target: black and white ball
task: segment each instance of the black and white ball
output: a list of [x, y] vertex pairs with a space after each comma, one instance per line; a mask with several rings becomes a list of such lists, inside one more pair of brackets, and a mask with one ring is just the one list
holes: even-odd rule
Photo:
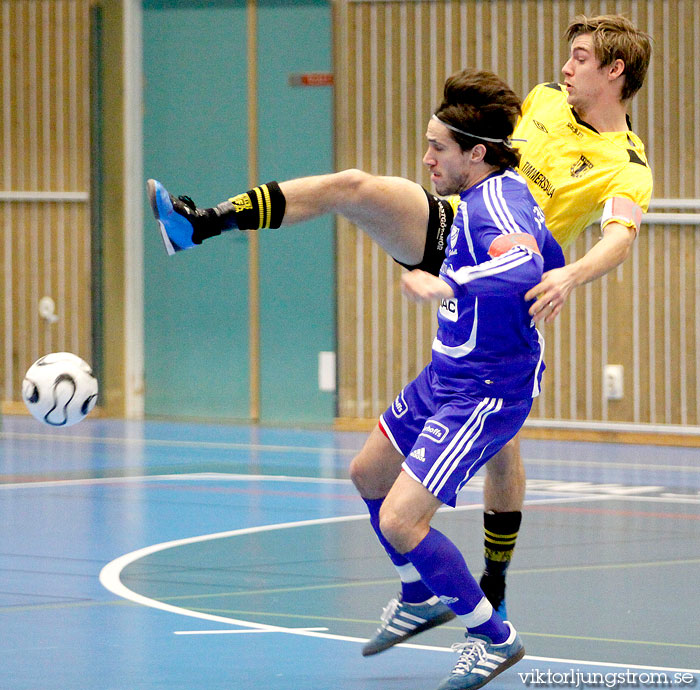
[[22, 397], [31, 415], [42, 423], [56, 427], [68, 427], [82, 420], [95, 406], [98, 393], [98, 385], [91, 368], [83, 359], [71, 353], [65, 352], [58, 352], [45, 355], [36, 361], [27, 371], [22, 386]]

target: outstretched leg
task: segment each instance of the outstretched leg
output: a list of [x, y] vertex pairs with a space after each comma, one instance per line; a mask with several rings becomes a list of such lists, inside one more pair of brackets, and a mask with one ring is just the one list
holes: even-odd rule
[[207, 239], [232, 229], [246, 230], [287, 226], [306, 221], [325, 214], [339, 214], [364, 231], [397, 261], [410, 265], [419, 264], [424, 254], [429, 214], [429, 206], [426, 194], [420, 185], [399, 177], [375, 176], [359, 170], [350, 169], [336, 173], [295, 179], [279, 183], [270, 182], [233, 197], [211, 208], [197, 208], [189, 197], [174, 197], [156, 180], [148, 180], [147, 193], [169, 254], [193, 247]]
[[338, 173], [297, 179], [279, 183], [287, 201], [287, 205], [283, 225], [297, 223], [328, 213], [339, 214], [364, 231], [389, 254], [400, 262], [412, 265], [418, 264], [423, 257], [429, 213], [427, 198], [421, 185], [399, 177], [375, 176], [356, 169], [349, 169]]

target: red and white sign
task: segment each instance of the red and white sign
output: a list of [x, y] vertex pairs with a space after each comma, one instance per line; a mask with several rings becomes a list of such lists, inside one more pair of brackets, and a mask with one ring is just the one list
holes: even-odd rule
[[290, 74], [288, 81], [289, 85], [295, 87], [326, 87], [333, 86], [334, 82], [334, 76], [332, 73], [320, 72], [315, 73], [302, 73]]

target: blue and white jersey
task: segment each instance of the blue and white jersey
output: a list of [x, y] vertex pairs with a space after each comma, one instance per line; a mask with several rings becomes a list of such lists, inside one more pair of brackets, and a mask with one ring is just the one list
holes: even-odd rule
[[438, 311], [438, 332], [433, 344], [432, 362], [434, 372], [442, 379], [459, 379], [453, 383], [467, 394], [510, 399], [533, 397], [539, 395], [541, 378], [544, 368], [544, 343], [528, 312], [531, 303], [524, 301], [524, 294], [540, 281], [543, 272], [564, 265], [563, 252], [546, 227], [543, 213], [530, 193], [523, 178], [511, 169], [495, 173], [461, 194], [459, 206], [452, 226], [446, 256], [439, 275], [453, 288], [455, 298], [443, 300]]

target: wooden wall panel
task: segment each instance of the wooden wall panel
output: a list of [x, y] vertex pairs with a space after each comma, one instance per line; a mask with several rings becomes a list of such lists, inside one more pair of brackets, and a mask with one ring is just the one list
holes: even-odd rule
[[[89, 87], [90, 3], [86, 0], [3, 0], [0, 4], [0, 72], [2, 76], [2, 108], [0, 112], [0, 220], [3, 230], [0, 257], [3, 278], [0, 287], [0, 332], [4, 333], [0, 348], [2, 400], [9, 409], [21, 398], [20, 388], [25, 369], [40, 356], [50, 351], [67, 350], [91, 359], [91, 286], [89, 178], [90, 174], [90, 100]], [[58, 318], [54, 323], [40, 317], [38, 306], [43, 295], [54, 299]]]
[[[545, 328], [547, 365], [543, 395], [534, 404], [532, 417], [546, 424], [588, 423], [593, 429], [612, 424], [700, 426], [700, 281], [698, 277], [700, 200], [700, 120], [694, 116], [694, 95], [700, 87], [700, 0], [661, 2], [654, 0], [426, 0], [422, 1], [340, 0], [336, 5], [337, 112], [339, 116], [338, 168], [357, 167], [378, 174], [396, 174], [430, 185], [421, 163], [426, 121], [439, 101], [445, 77], [466, 65], [499, 72], [523, 97], [536, 82], [558, 80], [569, 51], [562, 34], [575, 14], [623, 13], [655, 37], [654, 54], [647, 81], [629, 109], [634, 128], [646, 144], [655, 179], [654, 201], [629, 260], [603, 279], [577, 289], [559, 319]], [[349, 419], [375, 419], [403, 385], [428, 361], [435, 324], [435, 306], [416, 307], [402, 299], [397, 287], [401, 269], [353, 227], [341, 220], [338, 227], [339, 269], [339, 417]], [[602, 385], [604, 364], [623, 364], [625, 395], [619, 402], [605, 399]], [[569, 261], [579, 257], [597, 241], [599, 228], [589, 228], [568, 251]]]

